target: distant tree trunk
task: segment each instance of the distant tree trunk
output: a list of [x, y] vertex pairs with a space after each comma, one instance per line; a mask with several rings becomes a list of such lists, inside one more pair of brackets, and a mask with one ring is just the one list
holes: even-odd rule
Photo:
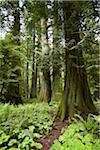
[[40, 100], [44, 102], [50, 103], [51, 99], [51, 84], [50, 75], [50, 71], [48, 69], [44, 69], [43, 71], [42, 80], [42, 85], [40, 93]]
[[48, 57], [49, 57], [49, 55], [50, 51], [48, 50], [50, 50], [48, 40], [48, 33], [47, 26], [47, 22], [45, 23], [46, 33], [46, 40], [48, 49], [47, 54], [48, 55], [47, 59], [49, 59], [47, 62], [48, 62], [48, 67], [47, 65], [44, 71], [43, 69], [43, 73], [45, 80], [45, 81], [47, 88], [47, 93], [46, 91], [47, 95], [47, 102], [50, 103], [51, 101], [52, 90], [51, 89], [51, 82], [50, 69], [50, 60]]
[[[26, 72], [26, 81], [27, 79], [26, 83], [27, 81], [26, 85], [26, 89], [27, 99], [29, 98], [29, 64], [28, 60], [27, 61]], [[28, 45], [27, 47], [27, 59], [28, 59]], [[28, 43], [27, 42], [27, 44], [28, 44]]]
[[[58, 112], [59, 117], [60, 115], [61, 120], [63, 120], [67, 117], [73, 117], [74, 114], [80, 112], [81, 115], [86, 115], [89, 113], [96, 113], [96, 109], [92, 101], [88, 84], [87, 80], [87, 76], [85, 68], [84, 63], [82, 52], [82, 49], [78, 47], [77, 47], [72, 50], [66, 49], [66, 63], [68, 63], [64, 65], [66, 65], [66, 74], [65, 83], [66, 81], [65, 87], [65, 91], [64, 98], [61, 102]], [[79, 25], [79, 17], [78, 15], [74, 16], [73, 22], [75, 24], [73, 28], [70, 24], [71, 32], [67, 32], [69, 22], [67, 22], [67, 21], [72, 14], [72, 2], [64, 2], [64, 12], [65, 30], [65, 39], [67, 42], [73, 39], [74, 39], [75, 43], [74, 45], [75, 45], [80, 41], [79, 28], [77, 24], [78, 23]]]
[[50, 66], [49, 62], [50, 64], [49, 59], [49, 52], [48, 37], [48, 31], [46, 30], [47, 28], [47, 21], [46, 23], [43, 19], [41, 24], [42, 24], [41, 28], [42, 27], [44, 31], [45, 29], [45, 35], [43, 32], [42, 35], [43, 33], [42, 37], [42, 41], [44, 44], [44, 47], [41, 47], [44, 49], [45, 46], [45, 50], [46, 49], [43, 55], [43, 59], [44, 59], [42, 71], [43, 75], [42, 82], [42, 87], [40, 88], [42, 88], [40, 92], [40, 94], [41, 98], [40, 96], [41, 101], [45, 101], [49, 103], [50, 103], [51, 99], [51, 81], [50, 72], [50, 68], [49, 64]]
[[34, 66], [34, 62], [32, 65], [32, 81], [31, 92], [30, 97], [32, 98], [36, 98], [37, 96], [37, 66]]
[[38, 81], [38, 93], [40, 93], [41, 85], [40, 79], [40, 75], [39, 74]]
[[[59, 94], [61, 91], [60, 76], [61, 76], [60, 69], [61, 68], [60, 61], [60, 55], [58, 42], [59, 36], [59, 31], [58, 16], [58, 1], [54, 1], [54, 19], [53, 34], [53, 83], [52, 98], [55, 99], [59, 99]], [[55, 62], [56, 61], [58, 62]]]
[[31, 92], [30, 97], [32, 98], [36, 98], [37, 96], [37, 65], [35, 51], [35, 28], [34, 30], [33, 43], [33, 56], [32, 69], [32, 81]]
[[[14, 104], [22, 103], [21, 97], [20, 86], [21, 73], [20, 69], [17, 69], [11, 73], [15, 74], [15, 76], [11, 76], [10, 78], [14, 80], [15, 80], [15, 82], [11, 82], [9, 83], [6, 97], [7, 102], [16, 103]], [[13, 33], [14, 37], [13, 43], [16, 45], [20, 45], [20, 40], [19, 35], [20, 37], [19, 33], [20, 35], [20, 14], [19, 5], [19, 1], [17, 1], [13, 3], [12, 1], [12, 5], [14, 10], [14, 15], [13, 13], [14, 17], [14, 21], [12, 33]], [[13, 58], [12, 67], [13, 68], [14, 68], [19, 64], [20, 66], [20, 62], [21, 62], [19, 57], [17, 56], [13, 56], [16, 58]]]
[[46, 91], [45, 95], [46, 93], [47, 102], [50, 103], [51, 99], [51, 83], [50, 74], [50, 70], [46, 69], [48, 70], [45, 69], [43, 72], [44, 77], [45, 79], [46, 87]]
[[[38, 80], [37, 85], [37, 91], [38, 95], [39, 95], [41, 88], [41, 77], [40, 73], [41, 75], [41, 70], [38, 65], [41, 61], [40, 55], [37, 55], [37, 64], [36, 62], [37, 66], [37, 71], [38, 69], [37, 76], [37, 82]], [[41, 31], [38, 31], [38, 40], [37, 45], [38, 43], [38, 49], [39, 51], [42, 50], [41, 43]], [[37, 95], [37, 97], [38, 97], [38, 96]]]

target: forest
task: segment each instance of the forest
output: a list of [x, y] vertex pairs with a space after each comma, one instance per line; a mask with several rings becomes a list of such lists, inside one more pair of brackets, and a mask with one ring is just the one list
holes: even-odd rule
[[0, 150], [100, 150], [100, 78], [99, 61], [100, 55], [99, 51], [100, 43], [100, 0], [0, 0]]

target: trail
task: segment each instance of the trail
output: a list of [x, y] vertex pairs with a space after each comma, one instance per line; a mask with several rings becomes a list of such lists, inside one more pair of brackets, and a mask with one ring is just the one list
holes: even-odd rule
[[[54, 120], [52, 127], [52, 129], [47, 136], [45, 136], [38, 142], [41, 143], [43, 146], [43, 148], [39, 150], [50, 150], [51, 145], [53, 144], [56, 139], [58, 139], [61, 134], [61, 132], [62, 128], [68, 125], [68, 120], [64, 120], [63, 122], [61, 121], [60, 120], [57, 116]], [[37, 149], [32, 149], [35, 150]]]

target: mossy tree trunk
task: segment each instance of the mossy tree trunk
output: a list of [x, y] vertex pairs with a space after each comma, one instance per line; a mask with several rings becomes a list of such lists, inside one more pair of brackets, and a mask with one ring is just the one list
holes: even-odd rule
[[42, 60], [43, 58], [42, 63], [42, 84], [40, 92], [40, 100], [42, 101], [46, 101], [44, 102], [50, 103], [51, 99], [51, 92], [52, 94], [51, 89], [51, 83], [50, 68], [50, 63], [49, 56], [49, 52], [50, 48], [49, 50], [48, 37], [47, 22], [46, 22], [47, 20], [42, 19], [41, 22], [42, 34], [41, 38], [42, 38], [41, 42], [42, 40], [42, 52], [43, 50], [42, 54], [43, 52], [42, 58], [43, 56]]
[[[70, 51], [70, 47], [68, 48], [66, 48], [66, 58], [65, 56], [66, 62], [66, 69], [65, 73], [66, 71], [65, 77], [66, 75], [65, 82], [65, 89], [64, 98], [61, 102], [58, 112], [59, 117], [60, 115], [61, 120], [65, 120], [64, 119], [69, 117], [73, 117], [75, 113], [79, 113], [84, 116], [90, 113], [96, 113], [96, 109], [92, 101], [88, 84], [87, 79], [87, 74], [85, 69], [84, 62], [83, 58], [82, 51], [81, 47], [78, 46], [77, 48], [77, 46], [71, 50]], [[79, 19], [78, 15], [74, 16], [73, 20], [70, 20], [74, 22], [74, 26], [71, 26], [71, 22], [67, 22], [72, 14], [73, 13], [72, 4], [71, 2], [64, 2], [64, 11], [65, 33], [65, 37], [66, 43], [70, 42], [70, 40], [74, 39], [74, 45], [72, 46], [78, 45], [76, 44], [80, 41], [79, 28], [78, 23], [79, 25]], [[68, 24], [71, 29], [71, 32], [67, 32], [68, 30]]]
[[40, 93], [40, 100], [44, 102], [50, 103], [51, 99], [51, 84], [50, 75], [50, 71], [48, 69], [44, 69], [43, 72], [42, 81], [42, 85]]
[[60, 53], [58, 41], [59, 41], [59, 28], [58, 13], [58, 9], [59, 11], [58, 5], [58, 1], [54, 1], [54, 5], [53, 10], [54, 14], [52, 15], [54, 16], [53, 21], [54, 25], [53, 26], [53, 80], [52, 95], [52, 99], [56, 99], [54, 100], [59, 99], [60, 101], [59, 97], [60, 92], [61, 94], [61, 83], [60, 85], [61, 71], [60, 73], [61, 66]]

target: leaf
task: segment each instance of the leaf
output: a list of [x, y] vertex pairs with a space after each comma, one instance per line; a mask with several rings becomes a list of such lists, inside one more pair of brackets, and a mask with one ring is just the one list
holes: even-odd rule
[[41, 149], [43, 146], [43, 145], [39, 143], [35, 143], [34, 145], [37, 149]]
[[8, 144], [8, 146], [13, 146], [13, 145], [18, 143], [19, 142], [15, 139], [11, 139]]
[[83, 143], [92, 142], [93, 142], [93, 139], [92, 134], [88, 134], [90, 133], [86, 134], [82, 140]]
[[2, 146], [1, 150], [6, 150], [7, 148], [7, 146], [3, 147]]
[[51, 146], [50, 150], [61, 150], [62, 147], [59, 141], [57, 140], [55, 140], [54, 145]]
[[38, 139], [42, 136], [38, 133], [33, 133], [33, 137], [35, 138], [39, 138]]
[[35, 128], [33, 125], [31, 126], [29, 126], [29, 131], [33, 132]]
[[32, 135], [29, 131], [29, 129], [27, 129], [23, 130], [23, 131], [25, 135], [30, 137], [31, 139], [32, 137]]

